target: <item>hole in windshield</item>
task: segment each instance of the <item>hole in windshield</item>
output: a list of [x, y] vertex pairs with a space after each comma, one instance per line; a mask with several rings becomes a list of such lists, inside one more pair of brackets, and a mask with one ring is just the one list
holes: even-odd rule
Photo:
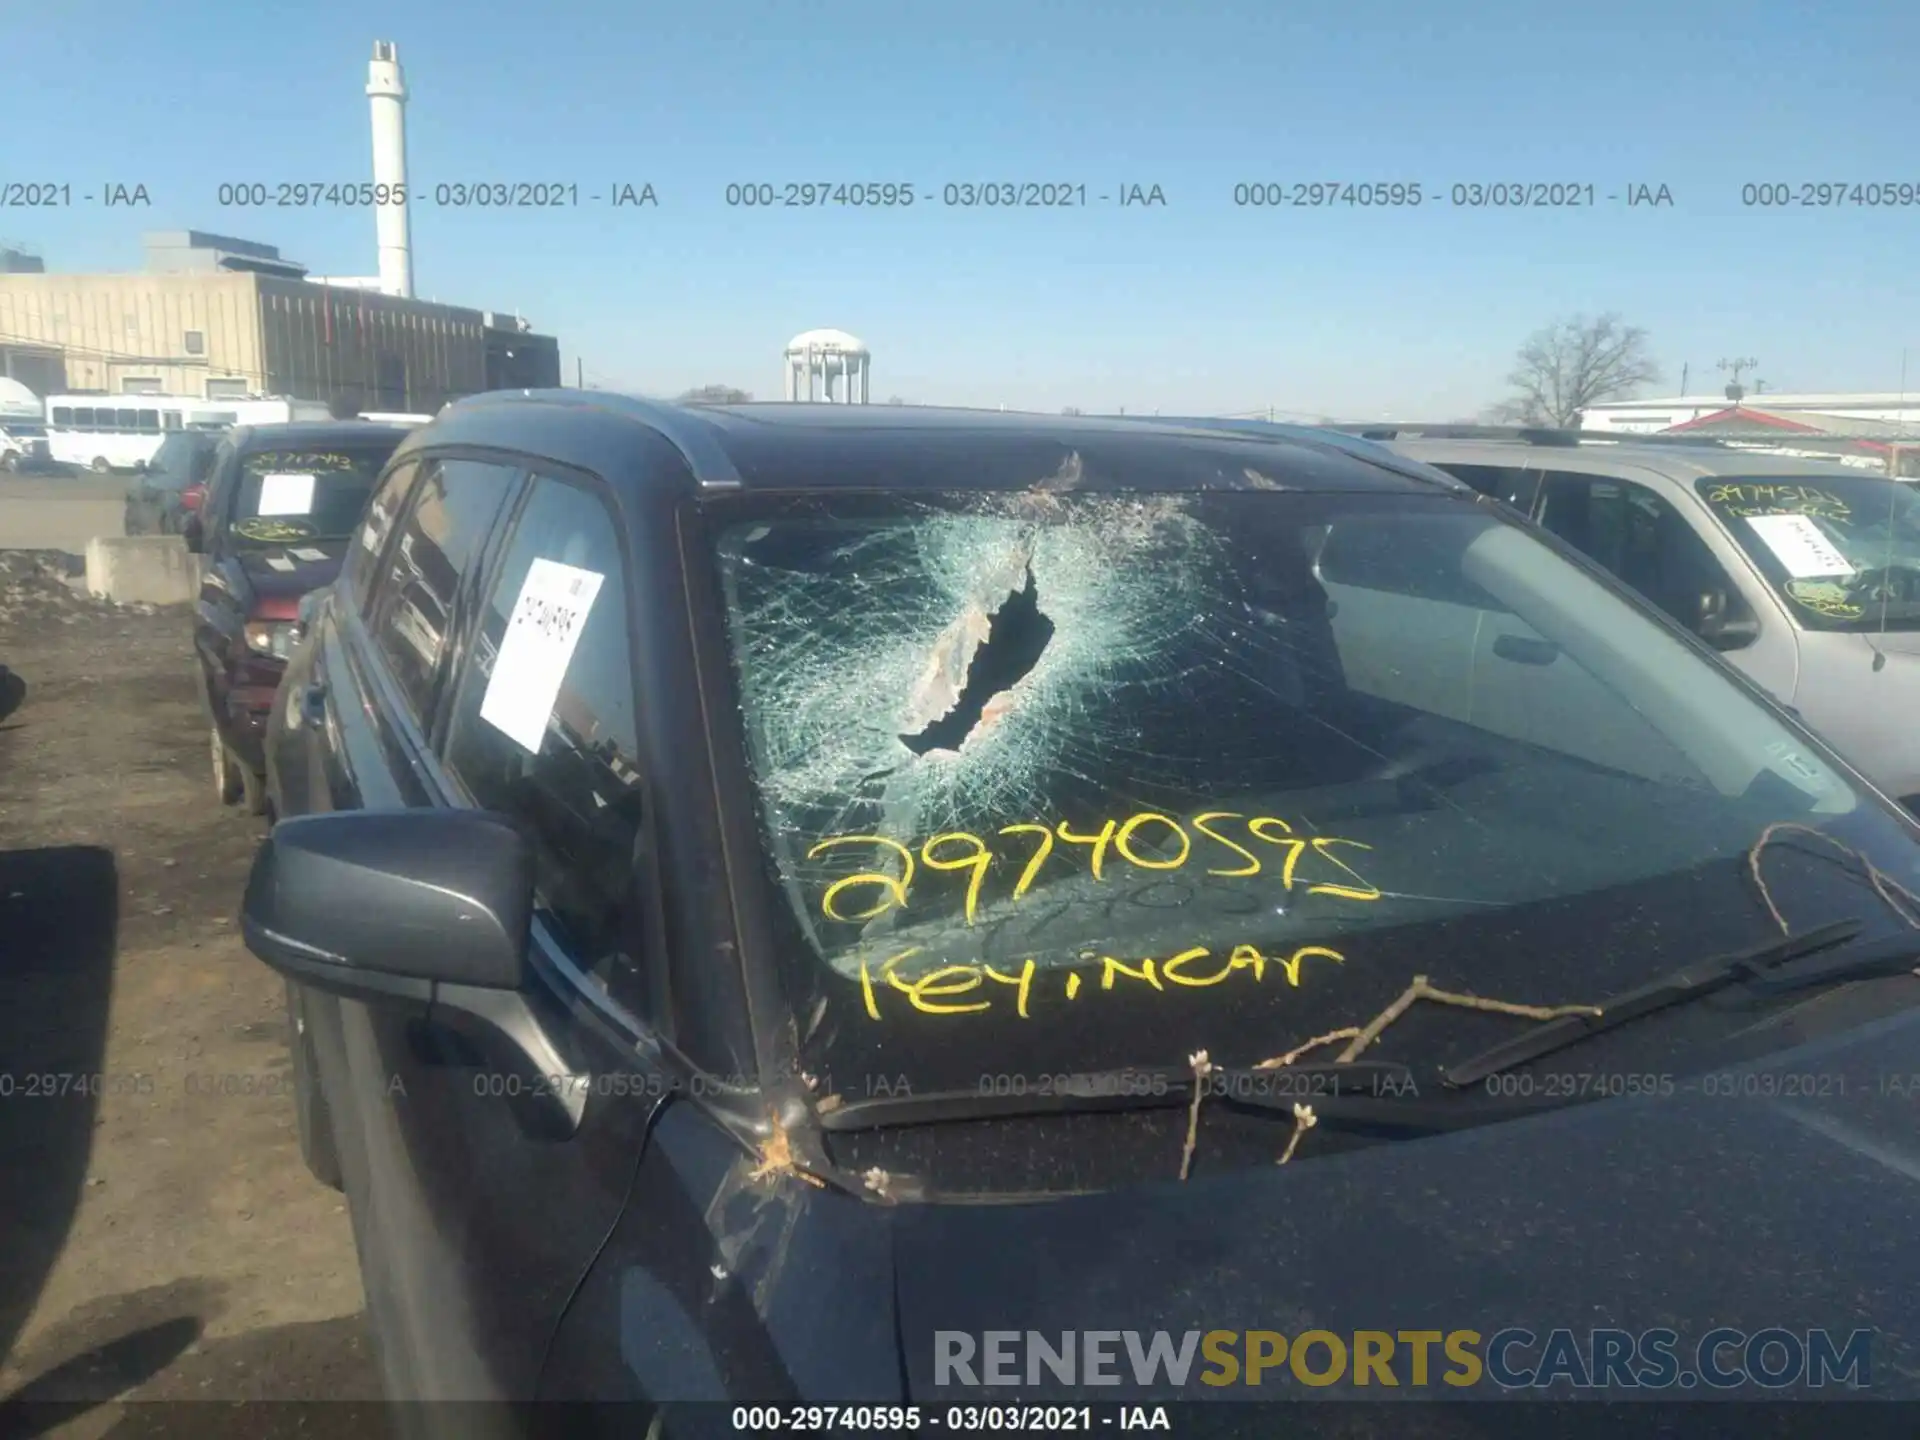
[[916, 688], [910, 714], [915, 718], [944, 705], [922, 729], [900, 735], [901, 743], [917, 756], [962, 749], [976, 732], [991, 728], [1012, 704], [1011, 689], [1035, 669], [1054, 632], [1054, 623], [1039, 607], [1037, 585], [1030, 563], [1023, 563], [1022, 583], [990, 613], [973, 606], [940, 637], [929, 656], [927, 670]]

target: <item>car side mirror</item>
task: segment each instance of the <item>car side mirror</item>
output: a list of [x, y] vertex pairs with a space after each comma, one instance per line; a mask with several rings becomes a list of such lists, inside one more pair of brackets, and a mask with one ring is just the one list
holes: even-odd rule
[[257, 957], [290, 978], [350, 999], [430, 1003], [445, 985], [500, 992], [518, 991], [523, 983], [534, 898], [534, 857], [527, 839], [506, 817], [470, 809], [414, 808], [337, 812], [287, 819], [277, 824], [256, 855], [241, 906], [245, 944]]
[[299, 817], [278, 822], [256, 855], [242, 905], [242, 933], [251, 952], [299, 985], [406, 1012], [478, 1052], [479, 1062], [505, 1072], [511, 1082], [502, 1103], [531, 1139], [562, 1142], [578, 1132], [589, 1091], [589, 1059], [574, 1041], [563, 1003], [529, 980], [528, 955], [535, 904], [533, 848], [505, 816], [476, 810], [424, 807], [398, 810], [346, 811]]
[[1700, 593], [1693, 629], [1700, 638], [1714, 649], [1725, 652], [1739, 649], [1754, 643], [1760, 634], [1758, 621], [1724, 590], [1717, 589]]

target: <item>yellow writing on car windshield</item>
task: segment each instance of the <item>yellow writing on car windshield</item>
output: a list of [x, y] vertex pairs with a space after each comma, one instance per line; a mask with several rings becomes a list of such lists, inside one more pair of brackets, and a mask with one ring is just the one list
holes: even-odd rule
[[[1373, 847], [1352, 838], [1298, 833], [1282, 818], [1210, 810], [1185, 823], [1158, 811], [1143, 811], [1084, 832], [1063, 821], [1052, 825], [1025, 821], [1000, 827], [998, 837], [1034, 837], [1030, 851], [1010, 846], [997, 850], [975, 833], [950, 829], [915, 845], [877, 834], [834, 835], [810, 846], [806, 858], [817, 861], [850, 847], [867, 847], [872, 858], [864, 869], [823, 879], [817, 908], [826, 921], [862, 925], [892, 910], [910, 908], [923, 871], [965, 876], [961, 908], [966, 925], [977, 921], [991, 874], [1019, 869], [1005, 902], [1015, 905], [1027, 895], [1052, 857], [1077, 849], [1084, 853], [1087, 876], [1103, 884], [1115, 875], [1113, 862], [1137, 872], [1171, 874], [1196, 865], [1208, 877], [1249, 879], [1271, 872], [1285, 893], [1304, 886], [1304, 893], [1364, 903], [1381, 899], [1382, 891], [1359, 873], [1354, 862], [1333, 853], [1336, 848], [1365, 852]], [[1260, 850], [1280, 850], [1279, 864], [1270, 872]], [[1251, 844], [1232, 837], [1225, 822], [1237, 822]], [[1226, 854], [1203, 854], [1195, 836]], [[1215, 864], [1224, 857], [1241, 863]]]
[[1741, 518], [1796, 514], [1839, 520], [1851, 518], [1851, 508], [1845, 500], [1825, 489], [1797, 484], [1743, 483], [1720, 483], [1708, 488], [1706, 497], [1709, 503], [1722, 508], [1730, 517]]
[[[1036, 958], [1027, 958], [1015, 975], [988, 964], [927, 959], [918, 974], [902, 973], [905, 962], [927, 955], [924, 947], [912, 947], [890, 954], [876, 966], [862, 958], [857, 973], [867, 1016], [878, 1022], [888, 1013], [880, 1000], [890, 991], [901, 997], [914, 1013], [938, 1016], [1010, 1012], [1021, 1021], [1032, 1018], [1032, 999], [1056, 997], [1074, 1006], [1083, 994], [1144, 996], [1170, 993], [1166, 987], [1211, 988], [1243, 976], [1254, 985], [1265, 985], [1270, 969], [1291, 988], [1300, 989], [1312, 959], [1344, 965], [1345, 955], [1329, 947], [1311, 944], [1269, 954], [1254, 944], [1240, 943], [1225, 951], [1205, 946], [1185, 947], [1162, 962], [1155, 957], [1123, 958], [1102, 954], [1083, 956], [1080, 966], [1049, 968], [1045, 984], [1035, 984], [1041, 972]], [[1097, 967], [1097, 982], [1090, 983], [1082, 971]], [[1001, 1004], [1011, 991], [1012, 1006]]]

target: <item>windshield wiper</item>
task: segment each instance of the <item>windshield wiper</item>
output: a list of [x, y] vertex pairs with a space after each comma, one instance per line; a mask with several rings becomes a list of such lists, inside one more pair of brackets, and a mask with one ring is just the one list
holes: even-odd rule
[[[1807, 972], [1779, 969], [1790, 962], [1840, 946], [1858, 935], [1864, 922], [1853, 918], [1686, 966], [1600, 1003], [1598, 1015], [1573, 1015], [1550, 1020], [1441, 1072], [1444, 1084], [1457, 1088], [1473, 1085], [1487, 1077], [1565, 1049], [1681, 1003], [1697, 999], [1743, 981], [1764, 981], [1772, 974], [1775, 980]], [[1876, 947], [1858, 956], [1817, 967], [1820, 980], [1836, 977], [1860, 962], [1886, 964], [1885, 947]], [[1909, 955], [1920, 943], [1920, 936], [1901, 938]]]
[[[1465, 1129], [1567, 1107], [1612, 1093], [1539, 1096], [1474, 1096], [1460, 1092], [1480, 1080], [1741, 982], [1764, 994], [1783, 994], [1840, 981], [1910, 972], [1920, 956], [1920, 932], [1877, 940], [1841, 957], [1800, 964], [1857, 937], [1865, 922], [1853, 918], [1692, 964], [1601, 1003], [1601, 1014], [1558, 1017], [1439, 1073], [1446, 1092], [1427, 1099], [1410, 1065], [1371, 1060], [1307, 1062], [1269, 1070], [1215, 1064], [1205, 1082], [1208, 1099], [1289, 1116], [1305, 1105], [1322, 1124], [1426, 1134]], [[1169, 1109], [1191, 1105], [1195, 1076], [1188, 1066], [1144, 1066], [1030, 1078], [1013, 1086], [1014, 1094], [993, 1088], [889, 1094], [823, 1103], [818, 1123], [829, 1132], [861, 1131], [907, 1125], [1045, 1115]]]

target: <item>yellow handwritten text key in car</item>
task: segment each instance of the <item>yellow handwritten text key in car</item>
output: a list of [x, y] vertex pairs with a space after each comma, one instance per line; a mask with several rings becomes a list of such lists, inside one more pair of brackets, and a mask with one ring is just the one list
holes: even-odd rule
[[[1067, 1002], [1075, 1002], [1086, 988], [1108, 993], [1122, 988], [1133, 994], [1167, 993], [1166, 984], [1205, 989], [1225, 982], [1238, 973], [1248, 973], [1256, 984], [1265, 982], [1268, 966], [1274, 966], [1291, 988], [1300, 988], [1307, 960], [1318, 958], [1344, 965], [1345, 955], [1326, 946], [1304, 945], [1285, 955], [1268, 955], [1252, 944], [1235, 944], [1223, 959], [1207, 946], [1185, 949], [1161, 964], [1151, 957], [1133, 963], [1088, 952], [1082, 966], [1067, 970], [1060, 993]], [[986, 964], [941, 964], [916, 979], [904, 978], [896, 969], [902, 962], [922, 952], [918, 946], [890, 956], [879, 966], [879, 979], [906, 996], [914, 1010], [929, 1015], [979, 1014], [996, 1008], [990, 997], [958, 1002], [956, 997], [973, 995], [990, 981], [1014, 990], [1014, 1012], [1022, 1021], [1033, 1017], [1029, 1005], [1039, 964], [1030, 956], [1012, 976]], [[868, 963], [862, 959], [859, 972], [866, 1012], [871, 1019], [882, 1020], [878, 984]], [[1081, 970], [1097, 962], [1100, 974], [1098, 987], [1088, 987]]]

